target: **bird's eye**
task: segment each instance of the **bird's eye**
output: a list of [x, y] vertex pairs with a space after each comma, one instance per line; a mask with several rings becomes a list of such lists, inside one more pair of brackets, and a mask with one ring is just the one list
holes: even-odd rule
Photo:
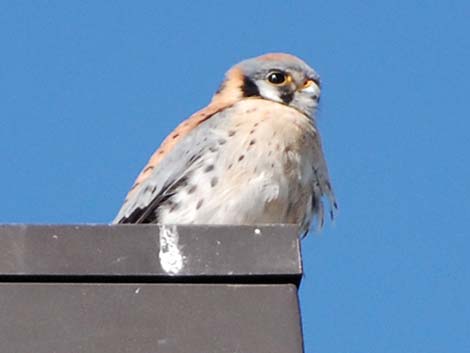
[[273, 71], [268, 74], [267, 79], [270, 83], [277, 85], [279, 85], [284, 84], [287, 80], [287, 75], [284, 73], [280, 71]]

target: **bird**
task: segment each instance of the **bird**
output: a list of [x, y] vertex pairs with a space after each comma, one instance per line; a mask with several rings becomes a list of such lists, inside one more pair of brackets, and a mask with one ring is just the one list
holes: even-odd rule
[[324, 200], [329, 203], [329, 212], [332, 219], [338, 207], [330, 179], [315, 118], [320, 99], [321, 84], [319, 75], [301, 59], [291, 54], [283, 53], [269, 53], [242, 61], [228, 70], [222, 83], [206, 107], [198, 111], [180, 124], [162, 143], [139, 174], [112, 224], [156, 223], [161, 224], [216, 224], [247, 225], [288, 223], [297, 225], [299, 237], [304, 237], [309, 231], [314, 221], [320, 230], [324, 223]]

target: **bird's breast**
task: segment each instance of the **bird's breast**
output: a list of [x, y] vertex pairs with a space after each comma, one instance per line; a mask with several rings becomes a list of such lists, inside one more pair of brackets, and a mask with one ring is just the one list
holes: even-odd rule
[[[260, 99], [248, 99], [239, 103], [232, 108], [231, 118], [228, 122], [227, 135], [232, 135], [228, 142], [224, 160], [232, 162], [238, 162], [239, 168], [235, 168], [231, 173], [248, 172], [252, 168], [259, 173], [265, 173], [276, 179], [283, 178], [295, 179], [302, 183], [307, 183], [312, 172], [311, 163], [313, 159], [313, 145], [316, 138], [316, 133], [312, 120], [296, 110], [285, 105]], [[216, 133], [224, 133], [220, 131]]]
[[296, 110], [280, 104], [260, 99], [246, 99], [236, 104], [225, 112], [226, 118], [220, 120], [220, 124], [214, 120], [212, 127], [213, 140], [219, 142], [217, 146], [209, 147], [201, 157], [190, 178], [189, 183], [193, 188], [184, 192], [179, 195], [186, 206], [180, 213], [176, 212], [162, 214], [165, 223], [214, 223], [225, 224], [284, 223], [302, 223], [306, 217], [310, 218], [313, 173], [312, 164], [313, 156], [311, 147], [316, 135], [315, 130], [310, 119]]

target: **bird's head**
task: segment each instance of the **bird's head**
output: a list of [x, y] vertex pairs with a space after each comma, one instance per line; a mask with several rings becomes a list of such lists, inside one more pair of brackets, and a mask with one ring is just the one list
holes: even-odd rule
[[245, 98], [261, 98], [287, 105], [298, 110], [307, 116], [311, 117], [319, 103], [320, 95], [320, 80], [318, 74], [302, 60], [290, 54], [278, 53], [273, 53], [245, 60], [234, 66], [227, 72], [226, 77], [219, 90], [214, 97], [214, 101], [220, 101], [233, 102]]

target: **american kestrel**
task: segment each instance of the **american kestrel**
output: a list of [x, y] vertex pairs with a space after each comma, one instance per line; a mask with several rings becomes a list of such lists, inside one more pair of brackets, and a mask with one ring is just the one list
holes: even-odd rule
[[329, 200], [331, 217], [337, 207], [326, 164], [314, 115], [320, 99], [320, 82], [318, 74], [299, 58], [289, 54], [273, 53], [245, 60], [231, 68], [226, 74], [225, 79], [208, 106], [197, 112], [181, 124], [165, 139], [138, 176], [113, 223], [208, 224], [228, 224], [243, 225], [285, 223], [298, 224], [300, 235], [305, 235], [308, 231], [313, 218], [317, 218], [319, 226], [323, 225], [324, 213], [322, 200], [324, 196]]

